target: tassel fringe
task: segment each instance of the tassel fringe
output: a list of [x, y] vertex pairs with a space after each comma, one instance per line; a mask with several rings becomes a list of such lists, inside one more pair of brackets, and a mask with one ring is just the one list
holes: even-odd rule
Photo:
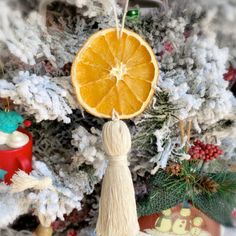
[[12, 178], [12, 192], [22, 192], [28, 189], [32, 189], [31, 188], [39, 190], [47, 189], [51, 189], [54, 190], [52, 183], [52, 179], [50, 177], [46, 177], [39, 179], [35, 177], [31, 176], [24, 172], [25, 171], [19, 170]]
[[137, 213], [136, 206], [134, 189], [131, 174], [129, 168], [128, 169], [127, 155], [131, 147], [131, 139], [129, 129], [123, 121], [116, 120], [116, 121], [107, 122], [103, 128], [103, 138], [104, 148], [108, 156], [109, 163], [104, 177], [100, 202], [99, 215], [96, 230], [98, 236], [137, 236], [139, 232], [139, 226], [137, 218]]

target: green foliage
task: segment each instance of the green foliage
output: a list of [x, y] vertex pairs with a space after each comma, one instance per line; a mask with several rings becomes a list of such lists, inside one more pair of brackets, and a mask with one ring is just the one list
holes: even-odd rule
[[164, 171], [158, 171], [156, 175], [149, 180], [150, 188], [148, 196], [138, 204], [138, 212], [140, 216], [152, 214], [175, 206], [187, 200], [191, 202], [195, 207], [199, 209], [211, 218], [224, 225], [228, 226], [232, 226], [231, 215], [232, 210], [236, 207], [236, 173], [229, 172], [209, 174], [204, 175], [217, 183], [217, 193], [211, 193], [197, 186], [203, 174], [199, 171], [195, 171], [190, 175], [189, 171], [193, 168], [184, 166], [185, 173], [182, 172], [181, 176], [175, 176], [168, 174]]
[[[184, 201], [185, 191], [185, 187], [183, 182], [179, 183], [181, 182], [176, 183], [176, 179], [173, 177], [167, 174], [163, 171], [159, 171], [156, 175], [151, 178], [148, 184], [150, 185], [149, 195], [143, 200], [138, 203], [138, 212], [139, 216], [149, 215], [172, 207]], [[178, 188], [175, 187], [176, 184], [180, 184]]]
[[154, 98], [153, 97], [153, 102], [141, 117], [140, 117], [135, 121], [136, 125], [136, 128], [134, 136], [132, 139], [133, 145], [133, 150], [137, 150], [140, 153], [147, 156], [154, 156], [156, 153], [156, 139], [154, 133], [157, 129], [161, 129], [164, 125], [170, 118], [174, 116], [174, 114], [177, 109], [169, 100], [169, 94], [163, 91], [156, 91]]
[[231, 195], [229, 199], [226, 194], [217, 192], [211, 196], [210, 196], [206, 194], [198, 194], [194, 200], [194, 206], [198, 208], [212, 219], [213, 219], [223, 225], [228, 226], [232, 226], [231, 212], [235, 206], [236, 202], [229, 201], [231, 198], [231, 200], [235, 199], [235, 195]]
[[231, 212], [236, 206], [236, 173], [232, 172], [227, 172], [223, 173], [219, 173], [209, 174], [208, 176], [212, 179], [219, 185], [218, 190], [216, 193], [210, 194], [205, 193], [199, 194], [194, 198], [196, 199], [192, 199], [195, 206], [210, 217], [211, 218], [222, 224], [226, 226], [232, 226]]

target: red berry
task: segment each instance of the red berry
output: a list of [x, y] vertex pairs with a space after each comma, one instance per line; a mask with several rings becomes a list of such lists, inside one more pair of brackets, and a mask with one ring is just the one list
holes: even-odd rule
[[206, 153], [202, 150], [198, 153], [200, 153], [200, 155], [204, 155]]
[[24, 122], [24, 126], [28, 128], [29, 127], [33, 124], [32, 123], [30, 120], [25, 120]]
[[232, 215], [235, 219], [236, 217], [236, 210], [235, 208], [232, 212]]
[[172, 52], [174, 48], [172, 43], [170, 42], [165, 42], [164, 45], [165, 50], [171, 53]]
[[224, 79], [227, 81], [233, 81], [236, 77], [236, 69], [231, 66], [228, 70], [228, 72], [224, 74]]
[[203, 143], [199, 140], [198, 140], [194, 141], [194, 143], [195, 147], [199, 146]]
[[189, 150], [189, 154], [190, 154], [192, 159], [201, 159], [207, 161], [212, 160], [216, 158], [218, 158], [219, 155], [223, 154], [223, 152], [220, 148], [220, 147], [213, 144], [205, 144], [199, 140], [195, 140], [194, 143], [194, 144]]
[[75, 230], [71, 230], [67, 232], [67, 236], [77, 236], [77, 232]]

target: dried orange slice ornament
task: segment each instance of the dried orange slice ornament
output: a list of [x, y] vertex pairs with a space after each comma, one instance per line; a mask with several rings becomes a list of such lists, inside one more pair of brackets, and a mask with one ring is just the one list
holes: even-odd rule
[[153, 95], [159, 73], [158, 65], [154, 53], [148, 44], [137, 34], [127, 29], [123, 29], [121, 37], [117, 37], [117, 29], [113, 28], [100, 31], [91, 36], [78, 53], [73, 63], [71, 73], [72, 81], [76, 91], [76, 95], [81, 106], [88, 112], [98, 117], [111, 118], [114, 110], [121, 120], [131, 118], [141, 113], [149, 103]]
[[[131, 118], [141, 113], [148, 104], [153, 95], [159, 72], [157, 63], [154, 53], [150, 47], [140, 36], [133, 32], [123, 28], [126, 13], [124, 14], [121, 31], [119, 33], [119, 27], [100, 31], [91, 36], [82, 48], [78, 53], [73, 63], [71, 74], [73, 83], [79, 103], [90, 113], [98, 117], [113, 118], [113, 120], [105, 123], [102, 130], [102, 137], [104, 149], [107, 154], [107, 158], [109, 162], [103, 180], [96, 231], [96, 235], [101, 236], [136, 236], [139, 231], [134, 189], [130, 171], [128, 166], [127, 157], [131, 147], [131, 136], [127, 125], [119, 119], [126, 119]], [[126, 1], [126, 10], [128, 6], [128, 0]]]

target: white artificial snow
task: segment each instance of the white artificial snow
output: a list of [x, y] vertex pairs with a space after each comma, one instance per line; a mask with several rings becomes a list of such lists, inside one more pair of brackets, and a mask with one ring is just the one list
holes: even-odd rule
[[51, 54], [50, 46], [49, 44], [51, 39], [43, 36], [39, 23], [39, 19], [40, 17], [37, 12], [33, 11], [29, 15], [26, 19], [24, 19], [20, 10], [21, 9], [12, 9], [9, 5], [7, 0], [0, 1], [1, 16], [0, 14], [0, 41], [6, 44], [11, 53], [21, 59], [26, 64], [34, 65], [38, 56], [46, 56], [49, 60], [54, 61], [55, 59]]
[[29, 115], [34, 115], [37, 122], [44, 120], [55, 120], [62, 121], [65, 123], [69, 123], [71, 119], [67, 116], [72, 113], [72, 111], [68, 103], [67, 98], [67, 91], [60, 87], [46, 76], [38, 76], [34, 74], [30, 75], [29, 72], [19, 72], [18, 76], [13, 78], [13, 83], [8, 82], [0, 79], [0, 94], [4, 97], [9, 97], [13, 100], [15, 104], [20, 105], [26, 110]]
[[231, 30], [235, 28], [236, 12], [236, 2], [233, 0], [223, 0], [225, 1], [217, 0], [218, 1], [212, 0], [207, 0], [209, 1], [200, 0], [201, 4], [203, 8], [206, 12], [206, 16], [203, 21], [202, 26], [205, 30], [215, 32], [217, 35], [217, 40], [220, 46], [229, 47], [230, 49], [230, 61], [234, 66], [235, 68], [236, 64], [236, 34], [235, 30]]
[[[228, 89], [228, 82], [223, 80], [223, 76], [227, 69], [229, 60], [235, 62], [235, 34], [232, 30], [235, 19], [232, 1], [228, 0], [224, 2], [210, 0], [211, 7], [214, 2], [218, 5], [207, 12], [208, 19], [196, 25], [192, 25], [185, 10], [185, 16], [173, 18], [169, 12], [165, 12], [160, 21], [160, 15], [155, 13], [151, 16], [153, 24], [136, 22], [133, 27], [137, 32], [146, 37], [157, 54], [160, 64], [161, 76], [158, 86], [169, 94], [170, 101], [175, 105], [177, 118], [182, 120], [189, 119], [193, 120], [193, 132], [204, 132], [204, 138], [211, 137], [217, 137], [217, 143], [222, 145], [225, 153], [223, 158], [227, 160], [236, 159], [235, 140], [236, 135], [232, 131], [234, 124], [227, 129], [211, 128], [223, 119], [235, 120], [234, 97]], [[69, 76], [55, 77], [45, 76], [45, 72], [30, 66], [48, 59], [55, 68], [62, 68], [73, 60], [76, 53], [90, 35], [99, 29], [115, 26], [111, 2], [107, 0], [60, 0], [78, 7], [75, 15], [59, 16], [56, 23], [50, 26], [46, 25], [46, 14], [47, 6], [54, 1], [46, 0], [39, 0], [41, 13], [36, 8], [24, 15], [20, 9], [10, 7], [7, 0], [2, 0], [0, 4], [1, 11], [0, 22], [0, 35], [1, 47], [9, 58], [19, 58], [27, 68], [25, 73], [15, 60], [10, 61], [6, 71], [10, 70], [6, 76], [7, 80], [0, 80], [0, 97], [9, 97], [24, 110], [27, 115], [33, 115], [38, 122], [48, 120], [42, 130], [48, 135], [41, 137], [49, 137], [51, 129], [49, 120], [55, 120], [70, 123], [70, 115], [77, 118], [77, 113], [71, 110], [79, 108], [70, 80]], [[63, 138], [53, 139], [47, 138], [43, 144], [42, 150], [49, 150], [63, 144], [72, 142], [72, 146], [66, 159], [60, 151], [52, 156], [44, 153], [43, 162], [34, 161], [34, 171], [30, 174], [36, 178], [51, 177], [55, 191], [47, 189], [39, 191], [31, 190], [16, 195], [10, 194], [10, 187], [0, 184], [0, 227], [5, 227], [21, 214], [32, 208], [53, 222], [57, 217], [63, 220], [63, 215], [68, 214], [75, 208], [81, 210], [81, 202], [85, 195], [93, 193], [95, 184], [101, 181], [107, 165], [105, 154], [102, 148], [101, 131], [90, 126], [91, 117], [87, 119], [86, 128], [82, 126], [80, 112], [79, 119], [73, 119], [74, 123], [66, 126], [62, 122], [57, 124], [63, 130], [55, 129]], [[179, 119], [173, 118], [172, 122], [164, 124], [161, 129], [153, 130], [156, 148], [156, 155], [152, 156], [137, 155], [131, 152], [131, 170], [134, 177], [138, 175], [143, 176], [147, 172], [154, 174], [160, 168], [165, 168], [168, 160], [175, 157], [182, 161], [191, 157], [182, 150], [185, 144], [180, 144], [180, 132], [176, 124]], [[196, 32], [185, 39], [184, 32], [187, 25], [191, 25]], [[94, 229], [85, 229], [80, 232], [80, 236], [95, 236]], [[164, 42], [172, 43], [173, 47], [172, 53], [165, 51]], [[221, 21], [230, 22], [230, 27], [222, 28]], [[218, 47], [218, 42], [224, 46], [229, 46], [230, 50]], [[216, 16], [218, 12], [222, 13], [217, 20]], [[217, 38], [212, 30], [217, 29]], [[4, 45], [9, 51], [5, 52]], [[15, 75], [12, 79], [9, 74]]]
[[67, 100], [69, 105], [71, 108], [72, 109], [76, 109], [80, 108], [82, 111], [82, 109], [79, 104], [79, 103], [76, 98], [74, 86], [73, 88], [71, 81], [71, 77], [67, 76], [69, 77], [59, 77], [53, 78], [53, 82], [55, 82], [59, 87], [63, 88], [66, 92], [66, 100]]
[[[48, 29], [46, 25], [46, 17], [47, 5], [55, 1], [51, 0], [42, 0], [35, 6], [35, 10], [24, 16], [21, 8], [27, 7], [17, 2], [4, 0], [0, 2], [1, 15], [0, 18], [0, 44], [6, 45], [10, 52], [25, 64], [34, 65], [43, 58], [49, 60], [54, 67], [60, 67], [72, 60], [76, 50], [78, 50], [78, 43], [83, 42], [86, 38], [86, 29], [84, 32], [82, 27], [79, 36], [77, 31], [82, 24], [78, 18], [78, 24], [80, 24], [73, 34], [69, 28], [69, 32], [64, 31], [60, 32], [54, 29]], [[60, 1], [77, 6], [80, 10], [83, 16], [91, 18], [97, 16], [106, 16], [111, 15], [113, 9], [111, 1], [107, 0], [62, 0]], [[119, 7], [115, 5], [119, 13], [120, 11]], [[114, 18], [109, 20], [114, 22]], [[67, 27], [65, 24], [63, 28]]]
[[12, 229], [8, 228], [1, 228], [0, 231], [0, 235], [3, 236], [32, 236], [32, 232], [24, 230], [20, 231], [16, 231]]
[[72, 163], [77, 166], [81, 166], [82, 164], [91, 165], [94, 167], [95, 171], [95, 176], [96, 176], [100, 179], [102, 178], [105, 172], [105, 170], [107, 166], [107, 162], [105, 156], [105, 154], [102, 147], [102, 142], [101, 133], [98, 129], [92, 128], [90, 134], [84, 127], [80, 126], [77, 129], [72, 132], [72, 145], [76, 147], [78, 149], [75, 154], [73, 158], [74, 162]]
[[14, 97], [16, 94], [15, 90], [15, 86], [14, 84], [7, 81], [3, 79], [1, 79], [0, 82], [0, 96], [1, 98]]
[[26, 198], [26, 197], [23, 193], [15, 194], [11, 193], [10, 188], [10, 187], [0, 182], [0, 228], [3, 228], [7, 226], [12, 223], [19, 216], [28, 212], [29, 208], [29, 203]]
[[155, 138], [156, 136], [156, 141], [157, 151], [160, 152], [164, 151], [164, 148], [163, 148], [165, 140], [167, 139], [170, 133], [170, 130], [168, 126], [163, 126], [162, 129], [159, 129], [154, 132]]
[[[167, 53], [164, 62], [167, 63], [166, 67], [168, 68], [168, 64], [173, 64], [173, 69], [162, 73], [159, 86], [170, 94], [170, 99], [179, 109], [178, 115], [179, 119], [184, 120], [190, 118], [194, 119], [196, 117], [197, 121], [205, 128], [210, 125], [224, 118], [232, 113], [232, 106], [233, 94], [228, 89], [228, 82], [223, 79], [223, 76], [226, 71], [226, 64], [228, 57], [228, 50], [225, 48], [220, 50], [216, 45], [215, 40], [213, 36], [205, 37], [199, 37], [195, 35], [187, 40], [182, 49], [185, 55], [185, 59], [175, 59], [179, 66], [173, 62], [168, 62], [168, 58], [172, 56]], [[185, 65], [186, 69], [182, 68], [181, 65]]]
[[55, 190], [48, 189], [40, 190], [30, 190], [27, 195], [27, 199], [31, 204], [33, 208], [37, 209], [37, 214], [43, 215], [47, 220], [52, 222], [56, 220], [57, 217], [64, 221], [64, 215], [70, 213], [75, 208], [80, 211], [81, 207], [81, 202], [83, 195], [79, 195], [72, 190], [69, 186], [65, 187], [63, 183], [57, 178], [53, 172], [49, 170], [45, 164], [41, 162], [34, 162], [34, 169], [31, 175], [37, 178], [44, 177], [50, 177], [53, 182], [53, 186]]

